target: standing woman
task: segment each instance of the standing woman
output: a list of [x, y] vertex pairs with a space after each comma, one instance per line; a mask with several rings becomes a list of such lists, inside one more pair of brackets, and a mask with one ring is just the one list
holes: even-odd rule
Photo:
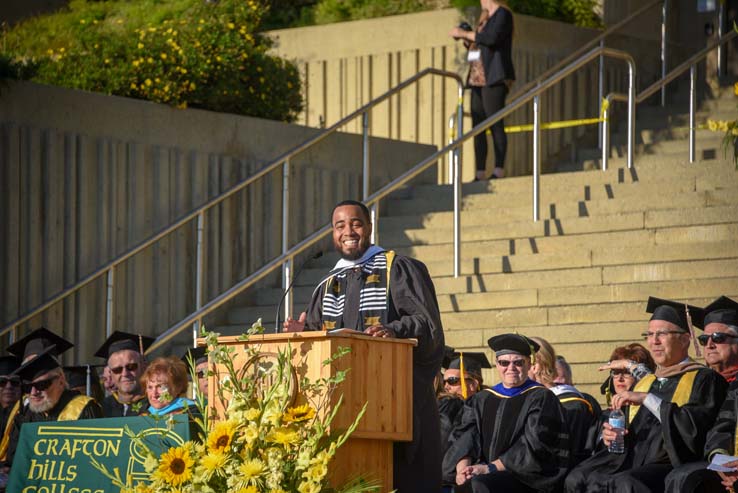
[[[480, 0], [482, 12], [476, 31], [465, 30], [461, 27], [454, 28], [449, 34], [455, 39], [460, 39], [470, 43], [468, 57], [470, 68], [466, 83], [471, 89], [471, 114], [474, 127], [504, 107], [509, 88], [516, 77], [512, 61], [513, 17], [512, 13], [503, 0]], [[504, 174], [504, 165], [507, 149], [507, 140], [503, 119], [491, 125], [495, 158], [495, 167], [491, 178], [502, 178]], [[486, 173], [487, 145], [486, 134], [482, 133], [474, 137], [476, 172], [475, 181], [487, 179]]]

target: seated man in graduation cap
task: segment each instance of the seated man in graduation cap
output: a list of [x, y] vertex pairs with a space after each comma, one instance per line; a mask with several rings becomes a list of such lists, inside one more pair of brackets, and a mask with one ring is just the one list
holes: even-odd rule
[[106, 359], [117, 390], [103, 400], [103, 412], [105, 417], [118, 417], [135, 416], [139, 414], [149, 406], [139, 380], [144, 373], [146, 364], [144, 356], [145, 350], [154, 342], [153, 338], [137, 334], [115, 331], [96, 352], [95, 356]]
[[[74, 346], [71, 342], [43, 327], [34, 330], [8, 347], [7, 351], [18, 358], [23, 363], [29, 361], [38, 355], [48, 350], [51, 355], [58, 358], [62, 354]], [[0, 462], [5, 462], [7, 459], [7, 451], [10, 446], [13, 423], [27, 402], [24, 402], [19, 399], [10, 410], [7, 417], [7, 423], [3, 430], [3, 435], [0, 441]], [[12, 376], [20, 382], [20, 377], [13, 372]]]
[[22, 379], [24, 392], [27, 396], [28, 400], [14, 421], [7, 453], [7, 460], [11, 462], [18, 443], [22, 424], [32, 422], [65, 421], [98, 418], [102, 417], [102, 411], [99, 405], [93, 398], [82, 395], [68, 389], [64, 372], [59, 362], [54, 356], [54, 345], [21, 365], [15, 373]]
[[[465, 401], [483, 388], [482, 368], [491, 368], [490, 362], [484, 353], [478, 352], [456, 352], [453, 348], [446, 346], [446, 354], [442, 365], [444, 369], [443, 378], [443, 392], [438, 395], [438, 405], [441, 424], [441, 446], [444, 456], [449, 445], [457, 438], [451, 433], [460, 425]], [[447, 491], [451, 491], [454, 481], [444, 482]]]
[[[672, 471], [666, 479], [667, 491], [674, 492], [698, 492], [719, 491], [733, 484], [738, 477], [738, 473], [718, 473], [705, 468], [716, 454], [738, 455], [736, 448], [736, 427], [738, 423], [738, 397], [736, 379], [736, 366], [738, 362], [738, 303], [728, 297], [722, 296], [704, 308], [704, 319], [700, 325], [704, 328], [704, 334], [698, 336], [698, 340], [705, 349], [705, 360], [710, 367], [721, 374], [729, 382], [729, 391], [712, 429], [708, 432], [705, 448], [705, 460], [684, 465]], [[738, 467], [737, 461], [731, 467]]]
[[9, 424], [10, 415], [13, 409], [21, 398], [21, 384], [20, 377], [14, 374], [15, 370], [20, 366], [20, 359], [14, 356], [4, 356], [0, 358], [0, 433], [5, 434]]
[[471, 491], [475, 493], [553, 491], [559, 487], [565, 475], [569, 449], [562, 409], [556, 396], [542, 385], [527, 377], [538, 347], [535, 341], [518, 334], [504, 334], [492, 338], [487, 342], [494, 351], [501, 383], [478, 393], [468, 401], [458, 433], [458, 438], [448, 449], [443, 462], [444, 480], [455, 479], [456, 484], [463, 485], [463, 491]]
[[625, 452], [621, 454], [611, 453], [605, 448], [617, 437], [609, 423], [603, 423], [602, 436], [603, 446], [591, 457], [572, 470], [565, 481], [568, 492], [637, 492], [663, 491], [665, 477], [674, 468], [701, 458], [707, 433], [715, 419], [726, 394], [727, 384], [723, 378], [712, 370], [692, 360], [688, 354], [691, 338], [690, 314], [700, 315], [700, 309], [680, 303], [651, 297], [646, 310], [652, 314], [645, 336], [650, 353], [657, 365], [655, 374], [646, 375], [629, 391], [622, 391], [612, 397], [612, 408], [622, 409], [626, 415]]
[[82, 395], [86, 395], [94, 398], [96, 402], [101, 403], [105, 397], [102, 388], [96, 369], [104, 365], [78, 365], [76, 366], [65, 366], [64, 371], [67, 382], [68, 388]]
[[704, 308], [704, 320], [695, 319], [694, 325], [704, 329], [704, 334], [697, 336], [698, 341], [703, 348], [705, 361], [708, 366], [722, 375], [729, 384], [729, 391], [738, 388], [738, 332], [738, 303], [726, 296], [722, 296]]
[[196, 385], [197, 391], [207, 399], [208, 391], [208, 355], [205, 347], [198, 347], [196, 348], [189, 348], [182, 357], [181, 359], [187, 367], [189, 373], [192, 364], [194, 367], [194, 373], [197, 381], [192, 384]]

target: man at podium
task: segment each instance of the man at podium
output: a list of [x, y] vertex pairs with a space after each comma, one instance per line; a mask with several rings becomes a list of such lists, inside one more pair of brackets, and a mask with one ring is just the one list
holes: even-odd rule
[[413, 352], [413, 440], [409, 442], [396, 442], [394, 448], [394, 487], [401, 493], [423, 493], [439, 491], [441, 487], [440, 422], [433, 387], [434, 376], [439, 372], [444, 353], [444, 336], [434, 287], [426, 266], [417, 260], [399, 255], [370, 243], [372, 225], [367, 207], [361, 202], [346, 200], [334, 206], [331, 220], [334, 246], [341, 257], [333, 269], [323, 278], [314, 291], [308, 310], [295, 319], [288, 317], [283, 326], [284, 331], [352, 329], [377, 337], [413, 338], [419, 341]]

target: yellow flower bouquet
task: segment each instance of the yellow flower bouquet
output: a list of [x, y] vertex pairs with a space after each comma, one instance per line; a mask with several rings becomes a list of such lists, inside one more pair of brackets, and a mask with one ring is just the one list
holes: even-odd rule
[[[345, 377], [347, 371], [338, 371], [331, 377], [312, 382], [304, 378], [298, 383], [289, 348], [267, 358], [251, 345], [244, 347], [248, 363], [239, 369], [234, 366], [234, 347], [218, 344], [218, 333], [204, 331], [211, 363], [224, 370], [214, 394], [225, 419], [215, 421], [216, 407], [205, 401], [205, 396], [197, 395], [197, 402], [201, 415], [192, 417], [200, 429], [199, 440], [192, 440], [171, 448], [159, 457], [150, 452], [143, 441], [138, 442], [141, 450], [149, 451], [144, 465], [150, 481], [133, 483], [98, 467], [123, 493], [356, 493], [378, 491], [378, 484], [359, 477], [336, 489], [328, 484], [328, 473], [331, 460], [357, 426], [366, 409], [366, 404], [348, 428], [341, 432], [330, 430], [330, 424], [341, 405], [342, 397], [329, 409], [327, 405]], [[241, 338], [245, 340], [264, 331], [260, 319]], [[322, 364], [329, 365], [346, 354], [350, 349], [342, 348]]]
[[[707, 119], [707, 128], [711, 131], [716, 132], [720, 132], [724, 134], [723, 142], [723, 146], [726, 154], [732, 151], [732, 155], [737, 168], [738, 168], [738, 120], [715, 120]], [[734, 86], [734, 94], [738, 97], [738, 82]]]

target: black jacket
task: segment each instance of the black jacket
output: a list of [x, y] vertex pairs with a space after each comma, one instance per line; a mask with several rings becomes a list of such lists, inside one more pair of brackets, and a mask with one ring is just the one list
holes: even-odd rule
[[486, 23], [480, 31], [476, 33], [475, 41], [479, 48], [487, 86], [498, 84], [506, 80], [515, 80], [515, 74], [512, 59], [513, 15], [507, 8], [499, 7]]

